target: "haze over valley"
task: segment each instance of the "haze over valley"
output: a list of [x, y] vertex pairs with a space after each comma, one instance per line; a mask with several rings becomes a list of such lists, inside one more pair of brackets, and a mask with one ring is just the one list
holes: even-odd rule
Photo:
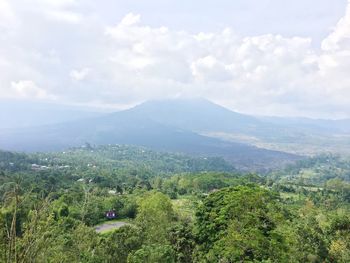
[[42, 105], [46, 110], [40, 110], [40, 104], [33, 107], [29, 102], [27, 106], [21, 104], [22, 110], [15, 113], [11, 107], [2, 106], [2, 121], [9, 126], [0, 130], [0, 148], [7, 150], [31, 152], [38, 151], [62, 151], [71, 147], [77, 147], [87, 143], [94, 145], [114, 144], [135, 145], [143, 146], [158, 150], [204, 156], [217, 156], [224, 157], [239, 167], [249, 168], [255, 166], [268, 168], [273, 164], [278, 166], [308, 156], [322, 153], [349, 154], [350, 119], [332, 120], [300, 118], [252, 116], [235, 112], [204, 99], [174, 99], [145, 102], [129, 109], [110, 113], [92, 111], [88, 109], [75, 108], [57, 105], [49, 107]]

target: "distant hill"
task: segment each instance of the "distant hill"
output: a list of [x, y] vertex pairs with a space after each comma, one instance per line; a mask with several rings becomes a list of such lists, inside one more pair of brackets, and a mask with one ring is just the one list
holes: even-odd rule
[[4, 151], [0, 151], [0, 170], [16, 172], [23, 171], [35, 171], [64, 169], [67, 170], [86, 170], [86, 168], [95, 166], [101, 169], [114, 170], [141, 170], [145, 171], [153, 176], [161, 174], [214, 171], [221, 172], [235, 172], [234, 167], [223, 159], [218, 157], [212, 158], [196, 158], [182, 154], [178, 154], [153, 151], [144, 147], [119, 145], [112, 145], [96, 146], [87, 144], [82, 146], [68, 149], [63, 152], [39, 153], [20, 153]]
[[258, 132], [257, 128], [265, 127], [265, 123], [257, 118], [231, 111], [223, 107], [203, 99], [184, 100], [174, 100], [154, 101], [146, 102], [133, 108], [129, 111], [144, 116], [159, 123], [160, 123], [196, 132], [215, 131], [236, 131], [242, 132], [253, 131]]
[[111, 144], [139, 145], [148, 147], [156, 150], [178, 152], [202, 156], [222, 156], [240, 169], [255, 170], [262, 170], [281, 166], [300, 157], [296, 155], [313, 154], [324, 152], [345, 152], [350, 153], [350, 120], [321, 120], [302, 118], [258, 117], [237, 113], [203, 99], [178, 99], [176, 100], [148, 101], [128, 110], [106, 114], [92, 112], [73, 108], [42, 104], [34, 105], [30, 104], [26, 105], [16, 104], [1, 105], [0, 109], [5, 108], [10, 112], [9, 105], [15, 105], [14, 114], [6, 114], [4, 110], [0, 116], [0, 148], [19, 151], [54, 151], [82, 145], [86, 142], [100, 145]]
[[235, 112], [203, 99], [196, 100], [178, 100], [152, 101], [144, 103], [130, 110], [147, 117], [159, 123], [170, 125], [182, 129], [188, 130], [199, 134], [232, 142], [238, 142], [253, 145], [262, 148], [287, 152], [304, 155], [312, 155], [324, 152], [343, 153], [350, 154], [350, 119], [334, 120], [302, 118], [278, 117], [263, 117], [251, 116]]
[[159, 123], [191, 131], [199, 134], [232, 142], [236, 142], [248, 144], [262, 148], [287, 152], [304, 155], [312, 155], [329, 152], [350, 154], [350, 119], [336, 120], [331, 120], [300, 118], [272, 117], [259, 117], [246, 115], [232, 111], [206, 100], [200, 99], [195, 100], [178, 100], [152, 101], [144, 103], [130, 110]]
[[[299, 159], [298, 155], [315, 154], [322, 152], [350, 152], [350, 120], [321, 120], [302, 118], [257, 117], [234, 112], [209, 101], [201, 99], [181, 100], [150, 101], [143, 103], [129, 110], [106, 114], [90, 112], [73, 108], [41, 104], [35, 106], [27, 105], [17, 105], [13, 115], [2, 113], [0, 131], [0, 148], [18, 151], [56, 151], [82, 145], [86, 142], [98, 145], [112, 144], [135, 145], [143, 146], [162, 151], [179, 152], [199, 156], [221, 156], [239, 169], [258, 171], [279, 167], [294, 160]], [[33, 127], [25, 127], [31, 123]]]
[[256, 138], [275, 141], [281, 140], [285, 142], [296, 140], [303, 136], [327, 136], [335, 134], [342, 135], [350, 134], [350, 119], [336, 120], [311, 119], [307, 118], [271, 117], [259, 117], [251, 116], [235, 112], [203, 99], [197, 99], [195, 100], [176, 100], [154, 101], [144, 103], [130, 110], [138, 113], [160, 123], [174, 126], [179, 128], [193, 131], [199, 133], [215, 133], [213, 132], [240, 134], [247, 136], [255, 136]]
[[0, 147], [7, 150], [26, 151], [53, 151], [62, 150], [69, 147], [82, 145], [86, 142], [99, 145], [110, 144], [121, 144], [145, 146], [157, 150], [184, 153], [199, 156], [222, 156], [240, 170], [261, 171], [278, 167], [300, 158], [296, 155], [263, 149], [237, 142], [230, 142], [201, 135], [198, 131], [203, 130], [208, 131], [211, 126], [223, 130], [237, 129], [241, 131], [248, 129], [255, 130], [264, 124], [258, 119], [232, 112], [205, 100], [187, 101], [181, 101], [149, 102], [128, 110], [92, 118], [36, 127], [0, 131]]

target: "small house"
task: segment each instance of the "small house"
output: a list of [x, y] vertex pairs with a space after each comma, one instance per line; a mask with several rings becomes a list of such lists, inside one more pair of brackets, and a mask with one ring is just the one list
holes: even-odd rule
[[116, 212], [114, 210], [110, 210], [106, 212], [105, 215], [107, 219], [115, 219], [116, 217]]

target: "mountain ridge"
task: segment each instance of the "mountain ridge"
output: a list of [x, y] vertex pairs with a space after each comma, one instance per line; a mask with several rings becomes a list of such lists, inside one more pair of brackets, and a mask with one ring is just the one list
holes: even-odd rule
[[[249, 145], [237, 142], [230, 142], [215, 138], [204, 136], [197, 133], [181, 122], [182, 117], [188, 125], [192, 119], [198, 118], [202, 126], [209, 125], [216, 116], [214, 113], [210, 114], [203, 112], [195, 115], [191, 112], [198, 112], [198, 104], [192, 107], [190, 102], [180, 102], [181, 107], [177, 107], [179, 102], [174, 102], [166, 110], [157, 104], [143, 104], [132, 109], [83, 120], [11, 131], [0, 131], [0, 147], [7, 150], [26, 151], [56, 151], [80, 145], [87, 142], [99, 145], [115, 143], [129, 145], [138, 145], [157, 150], [183, 153], [200, 156], [221, 156], [239, 168], [245, 170], [262, 170], [282, 165], [301, 158], [295, 155], [281, 152], [262, 149]], [[201, 107], [206, 108], [208, 104], [212, 107], [211, 112], [225, 112], [231, 114], [226, 110], [208, 102], [200, 102]], [[152, 111], [159, 110], [163, 115], [157, 117]], [[148, 111], [143, 108], [151, 106], [156, 108]], [[255, 118], [247, 118], [247, 121], [255, 121]], [[168, 101], [164, 102], [163, 106], [169, 105]], [[238, 118], [246, 118], [238, 114]], [[164, 121], [168, 115], [169, 121]], [[210, 125], [217, 125], [215, 122]]]

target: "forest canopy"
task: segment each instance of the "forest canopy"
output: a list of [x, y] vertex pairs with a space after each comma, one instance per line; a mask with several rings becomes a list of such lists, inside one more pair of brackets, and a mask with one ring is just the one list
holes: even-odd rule
[[[144, 148], [124, 146], [105, 146], [97, 148], [87, 147], [72, 149], [65, 152], [30, 154], [0, 152], [1, 207], [0, 212], [0, 262], [47, 262], [48, 257], [51, 262], [255, 262], [350, 262], [349, 172], [349, 160], [335, 156], [320, 156], [299, 162], [294, 165], [267, 175], [245, 174], [238, 172], [221, 159], [195, 158], [184, 155], [158, 153]], [[112, 221], [106, 218], [105, 211], [114, 211], [117, 215]], [[119, 227], [109, 227], [115, 223]]]

